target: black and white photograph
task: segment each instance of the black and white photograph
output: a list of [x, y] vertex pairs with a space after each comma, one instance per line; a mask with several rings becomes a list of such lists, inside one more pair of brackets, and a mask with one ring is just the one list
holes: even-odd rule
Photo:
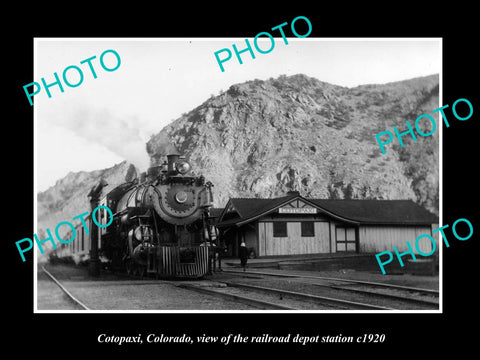
[[219, 357], [228, 354], [282, 353], [287, 348], [306, 355], [340, 350], [385, 356], [394, 350], [418, 354], [474, 345], [475, 332], [467, 328], [474, 304], [478, 228], [475, 185], [477, 100], [469, 21], [461, 20], [456, 28], [437, 19], [429, 24], [420, 9], [398, 9], [398, 13], [358, 11], [353, 17], [305, 6], [304, 12], [291, 8], [272, 12], [223, 10], [215, 15], [204, 11], [183, 14], [132, 9], [129, 18], [97, 15], [89, 28], [51, 22], [30, 27], [7, 41], [19, 52], [10, 60], [7, 106], [18, 111], [6, 119], [4, 148], [5, 218], [8, 270], [5, 296], [12, 304], [7, 307], [18, 319], [6, 342], [19, 348], [25, 330], [35, 334], [31, 346], [58, 359], [80, 348], [94, 356], [165, 356], [169, 354]]

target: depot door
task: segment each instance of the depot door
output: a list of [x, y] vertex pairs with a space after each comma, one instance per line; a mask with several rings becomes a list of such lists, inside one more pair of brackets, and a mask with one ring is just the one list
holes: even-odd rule
[[357, 235], [356, 237], [357, 232], [355, 227], [346, 227], [336, 226], [336, 252], [357, 252]]

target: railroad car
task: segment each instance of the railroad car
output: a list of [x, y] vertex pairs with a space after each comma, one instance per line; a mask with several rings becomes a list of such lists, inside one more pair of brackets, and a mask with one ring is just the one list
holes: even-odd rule
[[[123, 268], [129, 274], [145, 275], [150, 274], [163, 278], [174, 278], [178, 277], [195, 278], [205, 276], [209, 271], [209, 263], [213, 255], [213, 228], [209, 221], [208, 213], [213, 201], [212, 184], [202, 176], [194, 176], [189, 162], [178, 153], [167, 155], [167, 159], [162, 165], [149, 168], [147, 172], [116, 187], [102, 197], [98, 205], [108, 206], [113, 214], [113, 222], [107, 227], [98, 227], [98, 247], [101, 261], [108, 263], [110, 267], [116, 269]], [[90, 237], [81, 224], [76, 229], [76, 239], [57, 252], [58, 257], [68, 254], [79, 260], [88, 258], [91, 247]], [[96, 213], [96, 218], [101, 225], [106, 225], [112, 220], [105, 208], [100, 208]], [[85, 219], [90, 230], [91, 216]]]

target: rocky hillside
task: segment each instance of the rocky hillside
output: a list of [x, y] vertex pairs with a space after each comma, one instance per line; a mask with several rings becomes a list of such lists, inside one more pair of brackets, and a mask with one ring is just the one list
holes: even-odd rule
[[[412, 122], [421, 114], [429, 113], [439, 105], [439, 81], [436, 75], [381, 85], [367, 85], [349, 88], [332, 85], [304, 75], [293, 75], [265, 81], [256, 80], [234, 85], [218, 96], [213, 96], [202, 104], [171, 123], [148, 141], [146, 148], [154, 166], [175, 146], [187, 156], [197, 174], [201, 174], [214, 183], [215, 206], [224, 206], [229, 197], [271, 197], [283, 195], [290, 190], [298, 190], [304, 196], [321, 198], [412, 199], [438, 215], [438, 131], [434, 136], [423, 138], [402, 148], [398, 145], [388, 148], [386, 155], [382, 155], [374, 135], [395, 125], [405, 130], [405, 120]], [[107, 169], [90, 172], [71, 173], [44, 192], [38, 194], [38, 214], [39, 228], [53, 227], [58, 223], [89, 210], [87, 194], [102, 176], [110, 184], [106, 190], [123, 182], [127, 172], [132, 170], [130, 163], [124, 162]]]
[[224, 205], [229, 197], [272, 197], [285, 194], [289, 190], [298, 190], [302, 195], [319, 198], [412, 199], [438, 214], [438, 135], [423, 138], [402, 148], [398, 145], [389, 148], [386, 155], [382, 155], [374, 135], [395, 125], [405, 130], [405, 120], [412, 122], [421, 114], [430, 112], [438, 106], [439, 81], [436, 75], [381, 85], [369, 85], [347, 88], [326, 83], [304, 75], [293, 75], [265, 81], [255, 80], [231, 86], [227, 91], [210, 99], [164, 128], [147, 142], [147, 149], [154, 165], [164, 153], [169, 138], [180, 151], [188, 156], [195, 169], [215, 184], [216, 207]]
[[62, 221], [68, 221], [73, 222], [72, 217], [79, 215], [85, 212], [90, 212], [90, 204], [87, 196], [93, 186], [96, 186], [101, 178], [105, 179], [108, 184], [105, 188], [105, 191], [109, 191], [119, 184], [125, 182], [125, 175], [130, 171], [134, 171], [135, 167], [125, 161], [110, 168], [102, 170], [98, 170], [90, 172], [83, 171], [75, 173], [71, 172], [65, 177], [57, 181], [56, 184], [45, 191], [38, 194], [37, 199], [37, 214], [38, 228], [41, 229], [49, 228], [53, 231], [57, 224]]

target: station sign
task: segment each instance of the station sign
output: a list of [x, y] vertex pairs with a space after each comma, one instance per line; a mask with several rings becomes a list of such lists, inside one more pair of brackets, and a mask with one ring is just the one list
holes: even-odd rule
[[278, 209], [280, 214], [316, 214], [317, 212], [317, 208], [309, 207], [296, 208], [292, 207], [282, 207]]

